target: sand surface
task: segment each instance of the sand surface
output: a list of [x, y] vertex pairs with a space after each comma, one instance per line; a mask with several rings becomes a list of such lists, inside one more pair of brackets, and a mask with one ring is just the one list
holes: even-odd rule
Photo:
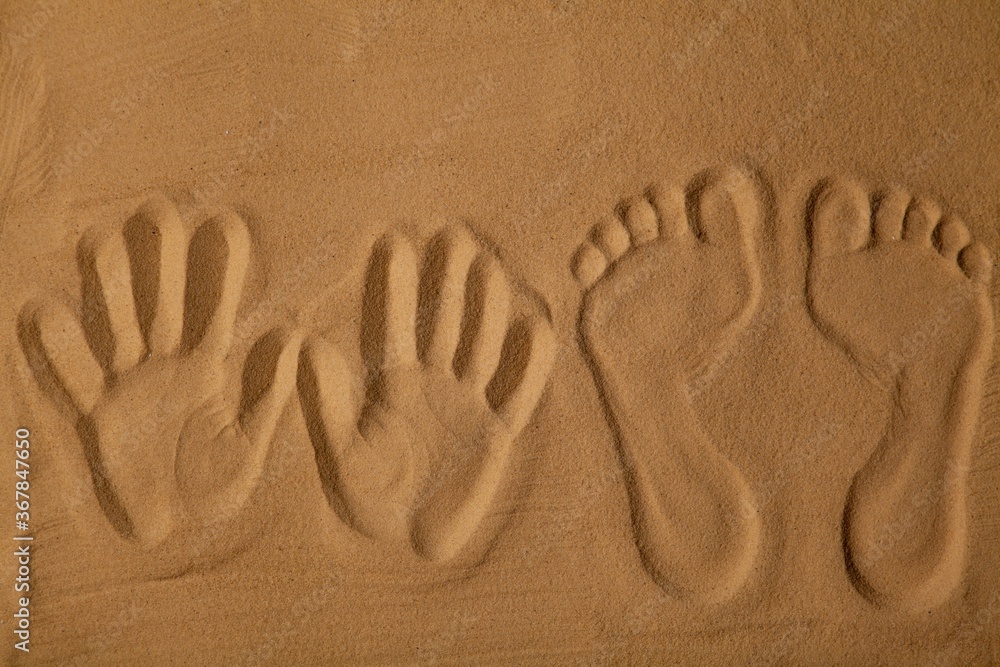
[[1000, 244], [1000, 9], [992, 0], [806, 3], [785, 0], [688, 2], [386, 3], [128, 3], [12, 0], [0, 10], [0, 305], [4, 330], [0, 386], [0, 474], [3, 604], [0, 653], [9, 664], [1000, 665], [1000, 375], [992, 363], [998, 288], [990, 272]]

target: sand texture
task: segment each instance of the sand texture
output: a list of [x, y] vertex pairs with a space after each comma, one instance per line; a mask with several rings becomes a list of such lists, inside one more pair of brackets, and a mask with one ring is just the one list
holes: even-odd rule
[[3, 338], [0, 393], [2, 531], [0, 654], [7, 665], [1000, 665], [1000, 374], [993, 359], [1000, 221], [1000, 7], [991, 1], [610, 3], [579, 0], [516, 2], [267, 3], [248, 0], [148, 4], [14, 0], [0, 5], [0, 285]]

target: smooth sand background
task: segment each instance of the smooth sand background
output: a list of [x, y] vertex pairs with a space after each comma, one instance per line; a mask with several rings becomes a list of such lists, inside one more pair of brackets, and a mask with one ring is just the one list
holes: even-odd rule
[[[38, 544], [31, 662], [42, 664], [223, 664], [400, 663], [555, 664], [937, 664], [986, 664], [1000, 659], [998, 377], [989, 375], [971, 472], [970, 562], [961, 593], [941, 608], [916, 616], [874, 608], [853, 589], [844, 571], [839, 529], [846, 490], [882, 431], [887, 402], [816, 329], [805, 308], [806, 199], [819, 177], [855, 175], [872, 188], [894, 183], [934, 198], [963, 217], [977, 239], [997, 253], [1000, 193], [1000, 10], [990, 2], [839, 3], [833, 8], [788, 2], [679, 4], [537, 3], [509, 7], [397, 4], [388, 9], [309, 2], [293, 8], [224, 0], [187, 6], [114, 8], [106, 3], [7, 3], [5, 23], [44, 65], [56, 171], [44, 198], [9, 218], [0, 236], [5, 330], [4, 433], [24, 424], [34, 431], [34, 522], [52, 538]], [[402, 569], [335, 521], [321, 493], [299, 405], [293, 398], [278, 429], [264, 482], [237, 527], [223, 537], [239, 549], [224, 563], [153, 581], [150, 567], [121, 565], [122, 549], [91, 498], [75, 432], [33, 383], [12, 331], [22, 302], [46, 294], [77, 295], [76, 242], [88, 225], [124, 217], [151, 191], [165, 191], [183, 205], [233, 205], [249, 222], [254, 254], [243, 305], [255, 338], [278, 322], [296, 322], [355, 354], [363, 272], [373, 240], [394, 227], [426, 238], [446, 219], [462, 219], [489, 241], [512, 276], [549, 304], [561, 348], [547, 393], [516, 447], [509, 487], [491, 516], [482, 562], [420, 572]], [[587, 230], [622, 201], [661, 179], [683, 183], [705, 168], [728, 162], [756, 170], [769, 195], [761, 256], [765, 288], [762, 311], [700, 403], [706, 430], [758, 491], [765, 531], [761, 561], [744, 590], [720, 607], [674, 603], [648, 578], [637, 556], [612, 438], [576, 337], [580, 295], [568, 262]]]

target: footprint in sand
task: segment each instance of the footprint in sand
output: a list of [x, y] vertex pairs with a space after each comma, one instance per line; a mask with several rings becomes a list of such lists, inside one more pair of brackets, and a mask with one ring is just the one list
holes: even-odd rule
[[854, 182], [832, 181], [818, 187], [811, 209], [811, 254], [808, 275], [808, 299], [815, 322], [831, 340], [843, 348], [867, 375], [892, 394], [892, 415], [882, 439], [851, 485], [844, 515], [844, 546], [848, 571], [859, 591], [876, 604], [919, 611], [941, 604], [957, 589], [963, 573], [967, 536], [967, 473], [985, 371], [989, 363], [993, 325], [987, 289], [992, 263], [986, 247], [972, 241], [963, 222], [943, 214], [935, 203], [893, 189], [877, 199], [873, 215], [868, 193]]
[[732, 596], [745, 581], [755, 561], [760, 541], [760, 521], [753, 494], [740, 473], [713, 445], [700, 425], [688, 387], [722, 358], [758, 308], [761, 286], [754, 236], [761, 216], [758, 194], [748, 177], [732, 169], [697, 177], [685, 191], [673, 185], [656, 189], [628, 204], [621, 221], [615, 216], [594, 227], [591, 238], [575, 254], [573, 271], [586, 291], [580, 321], [583, 341], [611, 421], [628, 482], [634, 532], [641, 558], [654, 581], [677, 598], [716, 603]]
[[543, 392], [556, 353], [551, 325], [540, 315], [513, 315], [513, 293], [497, 260], [483, 251], [466, 230], [454, 227], [439, 234], [429, 245], [421, 271], [412, 244], [399, 237], [384, 238], [374, 250], [369, 267], [362, 316], [361, 349], [366, 368], [366, 402], [359, 412], [354, 409], [351, 372], [341, 355], [321, 339], [307, 341], [300, 359], [299, 388], [325, 493], [336, 513], [359, 533], [387, 543], [408, 544], [421, 556], [438, 562], [456, 557], [482, 521], [504, 476], [513, 443], [530, 418]]
[[172, 202], [154, 197], [121, 227], [92, 229], [81, 242], [78, 252], [83, 289], [82, 322], [65, 306], [55, 303], [25, 306], [20, 319], [20, 337], [29, 362], [41, 384], [74, 415], [91, 470], [98, 499], [114, 528], [146, 550], [161, 545], [176, 528], [221, 523], [233, 517], [247, 501], [261, 474], [277, 420], [294, 387], [300, 337], [277, 331], [265, 335], [252, 349], [246, 362], [242, 400], [237, 408], [228, 398], [225, 365], [250, 254], [249, 237], [244, 223], [233, 214], [223, 214], [202, 224], [190, 239]]

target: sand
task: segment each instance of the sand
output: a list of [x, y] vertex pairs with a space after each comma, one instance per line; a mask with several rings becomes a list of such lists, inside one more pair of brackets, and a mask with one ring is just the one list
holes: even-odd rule
[[14, 0], [0, 9], [0, 304], [5, 329], [0, 400], [8, 523], [0, 652], [9, 664], [985, 665], [1000, 663], [1000, 377], [992, 362], [998, 292], [991, 267], [1000, 247], [1000, 12], [989, 2], [836, 3], [832, 7], [784, 2], [612, 3], [587, 2], [342, 4], [311, 1], [290, 6], [241, 0], [156, 5]]

